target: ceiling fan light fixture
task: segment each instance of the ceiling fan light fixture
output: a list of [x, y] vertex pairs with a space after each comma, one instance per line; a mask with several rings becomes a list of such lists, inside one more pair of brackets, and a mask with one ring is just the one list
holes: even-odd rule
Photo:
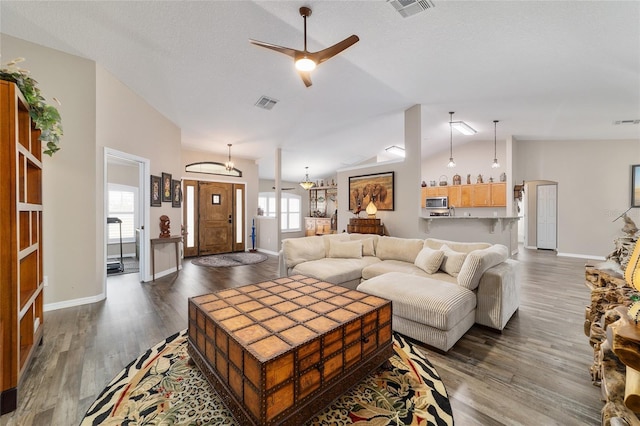
[[478, 132], [463, 121], [457, 121], [451, 123], [451, 126], [462, 134], [465, 135], [472, 135], [477, 133]]
[[295, 65], [296, 69], [300, 71], [307, 72], [313, 71], [316, 67], [316, 62], [309, 58], [305, 56], [301, 58], [296, 60]]

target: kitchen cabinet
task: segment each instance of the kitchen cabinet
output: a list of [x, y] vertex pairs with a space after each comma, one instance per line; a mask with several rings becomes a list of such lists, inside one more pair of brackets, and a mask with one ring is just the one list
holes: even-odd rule
[[506, 182], [499, 182], [497, 183], [471, 184], [430, 187], [421, 187], [421, 207], [424, 208], [426, 204], [424, 200], [428, 197], [435, 197], [448, 196], [448, 205], [458, 208], [483, 207], [506, 207]]

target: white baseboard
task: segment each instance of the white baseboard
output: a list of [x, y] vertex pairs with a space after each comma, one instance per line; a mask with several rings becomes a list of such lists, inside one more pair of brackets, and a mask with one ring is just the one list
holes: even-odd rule
[[257, 251], [263, 253], [271, 255], [278, 256], [279, 253], [271, 251], [271, 250], [262, 249], [258, 248]]
[[43, 308], [44, 312], [77, 306], [93, 303], [101, 301], [105, 299], [105, 292], [94, 296], [83, 298], [75, 299], [52, 303], [44, 304]]
[[[157, 279], [168, 275], [177, 273], [175, 267], [172, 267], [168, 269], [163, 271], [157, 271], [155, 274], [155, 278]], [[150, 273], [148, 277], [145, 277], [149, 280], [144, 282], [147, 282], [153, 283], [153, 277]], [[182, 270], [182, 265], [179, 265], [178, 270]]]
[[567, 257], [580, 258], [598, 260], [604, 261], [606, 258], [602, 256], [597, 256], [584, 254], [566, 253], [562, 253], [558, 252], [556, 256], [563, 257]]

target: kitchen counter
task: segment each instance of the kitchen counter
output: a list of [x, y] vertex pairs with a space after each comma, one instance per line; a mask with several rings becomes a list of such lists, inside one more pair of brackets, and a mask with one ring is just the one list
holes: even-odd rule
[[518, 244], [517, 237], [517, 226], [514, 226], [521, 217], [516, 216], [426, 216], [421, 217], [423, 225], [423, 230], [429, 237], [459, 241], [478, 241], [503, 244], [509, 248], [511, 254], [517, 253]]

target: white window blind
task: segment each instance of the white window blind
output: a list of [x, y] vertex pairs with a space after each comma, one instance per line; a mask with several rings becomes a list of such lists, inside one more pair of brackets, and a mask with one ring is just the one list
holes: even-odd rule
[[[129, 186], [108, 183], [108, 207], [107, 216], [119, 218], [122, 222], [122, 236], [123, 242], [135, 242], [135, 230], [138, 225], [138, 213], [136, 208], [138, 197], [138, 188]], [[120, 225], [116, 224], [108, 224], [108, 243], [117, 243], [120, 239]]]

